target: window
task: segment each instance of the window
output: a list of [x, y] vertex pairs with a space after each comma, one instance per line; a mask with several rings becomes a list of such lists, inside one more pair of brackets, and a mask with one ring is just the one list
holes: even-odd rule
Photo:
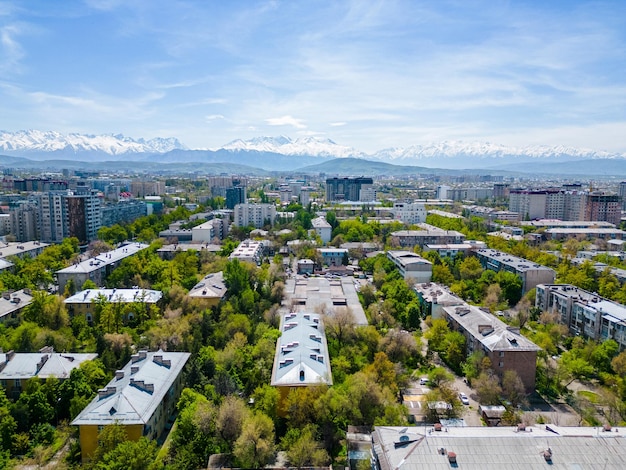
[[499, 353], [499, 357], [504, 357], [505, 354], [504, 351], [500, 351]]
[[500, 361], [502, 362], [499, 362], [499, 367], [502, 367], [500, 368], [504, 367], [504, 362]]

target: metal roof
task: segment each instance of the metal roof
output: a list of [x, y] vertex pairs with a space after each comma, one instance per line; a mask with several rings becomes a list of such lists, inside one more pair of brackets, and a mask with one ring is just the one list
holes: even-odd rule
[[52, 352], [48, 353], [43, 353], [0, 353], [0, 380], [27, 379], [34, 377], [45, 379], [49, 377], [56, 377], [60, 379], [65, 379], [69, 377], [71, 370], [80, 366], [83, 362], [94, 359], [98, 356], [97, 354], [61, 353]]
[[281, 318], [281, 335], [277, 343], [271, 382], [271, 386], [304, 386], [320, 384], [332, 385], [332, 378], [330, 366], [330, 359], [327, 347], [326, 338], [320, 316], [316, 314], [304, 312], [293, 312], [285, 315]]
[[207, 275], [189, 291], [188, 296], [194, 298], [222, 298], [225, 294], [227, 289], [224, 283], [223, 272], [221, 271], [216, 273], [211, 273]]
[[116, 263], [116, 262], [133, 255], [140, 251], [149, 247], [149, 245], [140, 243], [130, 243], [114, 250], [110, 251], [60, 270], [56, 273], [70, 274], [75, 273], [87, 273], [99, 270], [105, 266]]
[[131, 361], [121, 370], [116, 372], [116, 377], [109, 382], [80, 414], [72, 421], [71, 425], [105, 425], [117, 422], [124, 425], [135, 424], [146, 424], [157, 408], [182, 370], [191, 354], [184, 352], [167, 352], [160, 350], [156, 352], [150, 352], [142, 351], [132, 356]]
[[[565, 428], [552, 425], [526, 426], [523, 431], [515, 427], [445, 427], [440, 431], [435, 431], [433, 427], [376, 427], [373, 435], [374, 449], [382, 470], [416, 470], [426, 468], [432, 470], [448, 470], [455, 467], [468, 470], [527, 470], [531, 469], [578, 470], [601, 470], [613, 468], [623, 468], [626, 457], [625, 434], [614, 431], [606, 432], [599, 428]], [[451, 454], [455, 455], [456, 463], [452, 465], [450, 461]]]
[[110, 302], [127, 303], [137, 302], [150, 303], [157, 303], [162, 297], [162, 292], [157, 290], [138, 289], [90, 289], [79, 292], [65, 300], [65, 304], [82, 304], [92, 302], [102, 298]]

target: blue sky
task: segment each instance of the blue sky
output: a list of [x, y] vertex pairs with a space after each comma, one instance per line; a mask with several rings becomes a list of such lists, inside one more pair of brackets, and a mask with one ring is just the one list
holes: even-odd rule
[[367, 151], [450, 140], [483, 141], [512, 145], [563, 145], [626, 152], [626, 1], [402, 0], [370, 1], [310, 0], [261, 1], [245, 0], [62, 0], [0, 1], [0, 130], [36, 129], [93, 134], [120, 133], [136, 138], [176, 137], [191, 148], [215, 148], [234, 139], [283, 134], [292, 137], [315, 135]]

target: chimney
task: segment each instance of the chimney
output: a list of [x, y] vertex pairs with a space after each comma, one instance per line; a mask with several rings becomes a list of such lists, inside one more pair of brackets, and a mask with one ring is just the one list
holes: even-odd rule
[[139, 371], [139, 366], [131, 366], [131, 375], [133, 375]]
[[154, 394], [154, 384], [146, 384], [145, 381], [141, 380], [136, 380], [133, 378], [131, 378], [130, 383], [130, 385], [135, 387], [140, 390], [150, 394]]
[[153, 358], [153, 362], [160, 366], [161, 366], [165, 367], [169, 369], [171, 366], [171, 360], [167, 359], [163, 359], [163, 355], [154, 355]]
[[131, 363], [135, 363], [140, 361], [146, 359], [147, 355], [147, 351], [145, 350], [140, 350], [137, 354], [133, 354], [131, 357]]
[[109, 387], [101, 389], [98, 390], [98, 395], [99, 399], [101, 399], [109, 397], [115, 394], [116, 392], [116, 387], [110, 386]]
[[119, 380], [123, 378], [124, 376], [124, 371], [122, 370], [116, 370], [115, 372], [115, 376], [116, 380]]
[[38, 373], [48, 360], [49, 356], [48, 354], [44, 354], [41, 358], [39, 362], [36, 367], [36, 373]]

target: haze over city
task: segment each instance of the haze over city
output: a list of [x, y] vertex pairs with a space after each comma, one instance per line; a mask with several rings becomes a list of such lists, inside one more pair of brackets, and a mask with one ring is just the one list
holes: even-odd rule
[[349, 2], [287, 2], [273, 1], [235, 2], [90, 0], [85, 2], [3, 1], [0, 5], [0, 130], [38, 129], [91, 134], [121, 133], [136, 138], [175, 137], [190, 148], [216, 148], [232, 140], [266, 135], [321, 136], [368, 153], [384, 148], [449, 140], [486, 141], [509, 145], [563, 145], [615, 152], [626, 152], [626, 91], [624, 87], [626, 3], [620, 1], [516, 2], [415, 2], [411, 1]]

